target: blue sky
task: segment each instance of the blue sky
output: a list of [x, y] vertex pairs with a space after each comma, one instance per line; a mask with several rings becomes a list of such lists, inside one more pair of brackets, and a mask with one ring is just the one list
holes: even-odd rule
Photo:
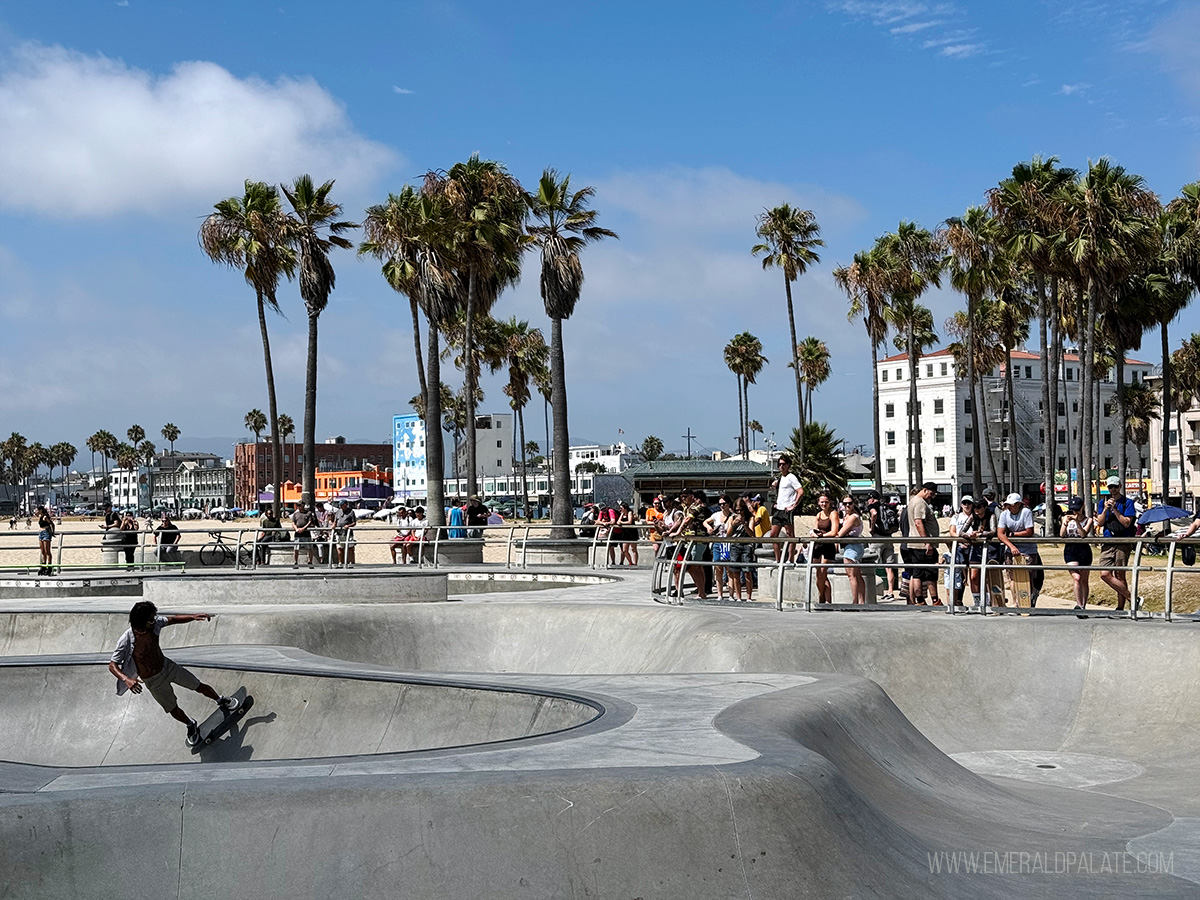
[[[975, 203], [1019, 161], [1052, 153], [1074, 167], [1104, 155], [1144, 176], [1165, 201], [1200, 176], [1200, 5], [1156, 0], [980, 3], [880, 2], [515, 4], [467, 3], [194, 3], [126, 1], [8, 5], [0, 15], [0, 428], [46, 444], [139, 423], [154, 437], [167, 420], [183, 429], [180, 447], [236, 440], [246, 410], [267, 407], [253, 295], [236, 273], [213, 266], [196, 246], [196, 229], [215, 201], [239, 192], [243, 179], [334, 178], [349, 219], [431, 168], [446, 168], [474, 152], [502, 161], [529, 186], [550, 165], [593, 187], [602, 223], [622, 236], [586, 250], [584, 299], [564, 327], [573, 441], [658, 437], [676, 451], [689, 427], [703, 449], [733, 449], [738, 401], [721, 349], [740, 330], [758, 334], [770, 362], [750, 394], [751, 413], [782, 443], [795, 423], [782, 278], [750, 257], [756, 213], [785, 201], [814, 210], [828, 245], [819, 264], [795, 285], [798, 334], [821, 337], [832, 349], [834, 375], [815, 397], [815, 412], [852, 445], [871, 439], [869, 354], [860, 324], [851, 323], [829, 273], [903, 218], [931, 227]], [[387, 440], [391, 419], [417, 390], [406, 302], [384, 285], [375, 262], [337, 256], [338, 287], [322, 320], [318, 435]], [[293, 284], [280, 290], [286, 317], [270, 320], [282, 411], [302, 419], [306, 325]], [[531, 255], [521, 285], [501, 298], [496, 315], [517, 315], [548, 332]], [[939, 325], [961, 302], [945, 291], [929, 298]], [[1172, 329], [1178, 338], [1200, 329], [1199, 302]], [[488, 381], [484, 410], [507, 408], [498, 381]], [[530, 413], [529, 436], [544, 442], [539, 409]]]

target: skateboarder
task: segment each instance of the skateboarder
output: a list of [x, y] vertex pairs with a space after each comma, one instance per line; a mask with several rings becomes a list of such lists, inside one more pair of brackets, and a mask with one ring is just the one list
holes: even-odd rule
[[120, 639], [109, 662], [109, 671], [118, 679], [117, 692], [119, 696], [128, 691], [140, 693], [144, 684], [154, 699], [172, 717], [187, 726], [186, 744], [193, 747], [199, 744], [201, 735], [198, 724], [179, 707], [172, 684], [196, 691], [217, 703], [227, 715], [238, 709], [238, 699], [219, 695], [211, 686], [202, 682], [191, 672], [163, 655], [159, 642], [159, 633], [166, 626], [197, 621], [207, 621], [212, 617], [205, 613], [186, 615], [158, 616], [156, 606], [147, 600], [134, 604], [129, 616], [130, 626]]

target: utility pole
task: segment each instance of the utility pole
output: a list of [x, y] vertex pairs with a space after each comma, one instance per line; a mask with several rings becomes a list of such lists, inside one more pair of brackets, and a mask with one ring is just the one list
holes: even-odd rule
[[686, 434], [682, 436], [687, 442], [686, 458], [690, 460], [691, 454], [690, 446], [692, 441], [696, 437], [691, 432], [689, 426]]

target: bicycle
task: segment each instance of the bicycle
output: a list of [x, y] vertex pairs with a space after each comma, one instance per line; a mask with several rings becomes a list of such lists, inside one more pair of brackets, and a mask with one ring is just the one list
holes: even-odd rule
[[240, 567], [250, 567], [252, 563], [252, 551], [250, 547], [245, 545], [235, 545], [225, 542], [222, 532], [216, 531], [209, 531], [210, 536], [215, 540], [204, 545], [199, 552], [199, 558], [202, 565], [207, 566], [221, 566], [230, 564], [236, 558]]

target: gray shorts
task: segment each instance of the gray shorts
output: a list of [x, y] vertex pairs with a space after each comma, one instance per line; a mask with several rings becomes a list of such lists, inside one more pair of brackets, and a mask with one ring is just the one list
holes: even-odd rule
[[874, 543], [869, 546], [874, 552], [879, 563], [883, 565], [893, 565], [897, 562], [896, 545], [891, 543]]
[[200, 680], [188, 670], [178, 665], [170, 659], [166, 657], [164, 667], [159, 673], [144, 680], [146, 689], [165, 711], [169, 713], [179, 705], [172, 685], [177, 684], [182, 688], [189, 690], [196, 690], [201, 684]]

